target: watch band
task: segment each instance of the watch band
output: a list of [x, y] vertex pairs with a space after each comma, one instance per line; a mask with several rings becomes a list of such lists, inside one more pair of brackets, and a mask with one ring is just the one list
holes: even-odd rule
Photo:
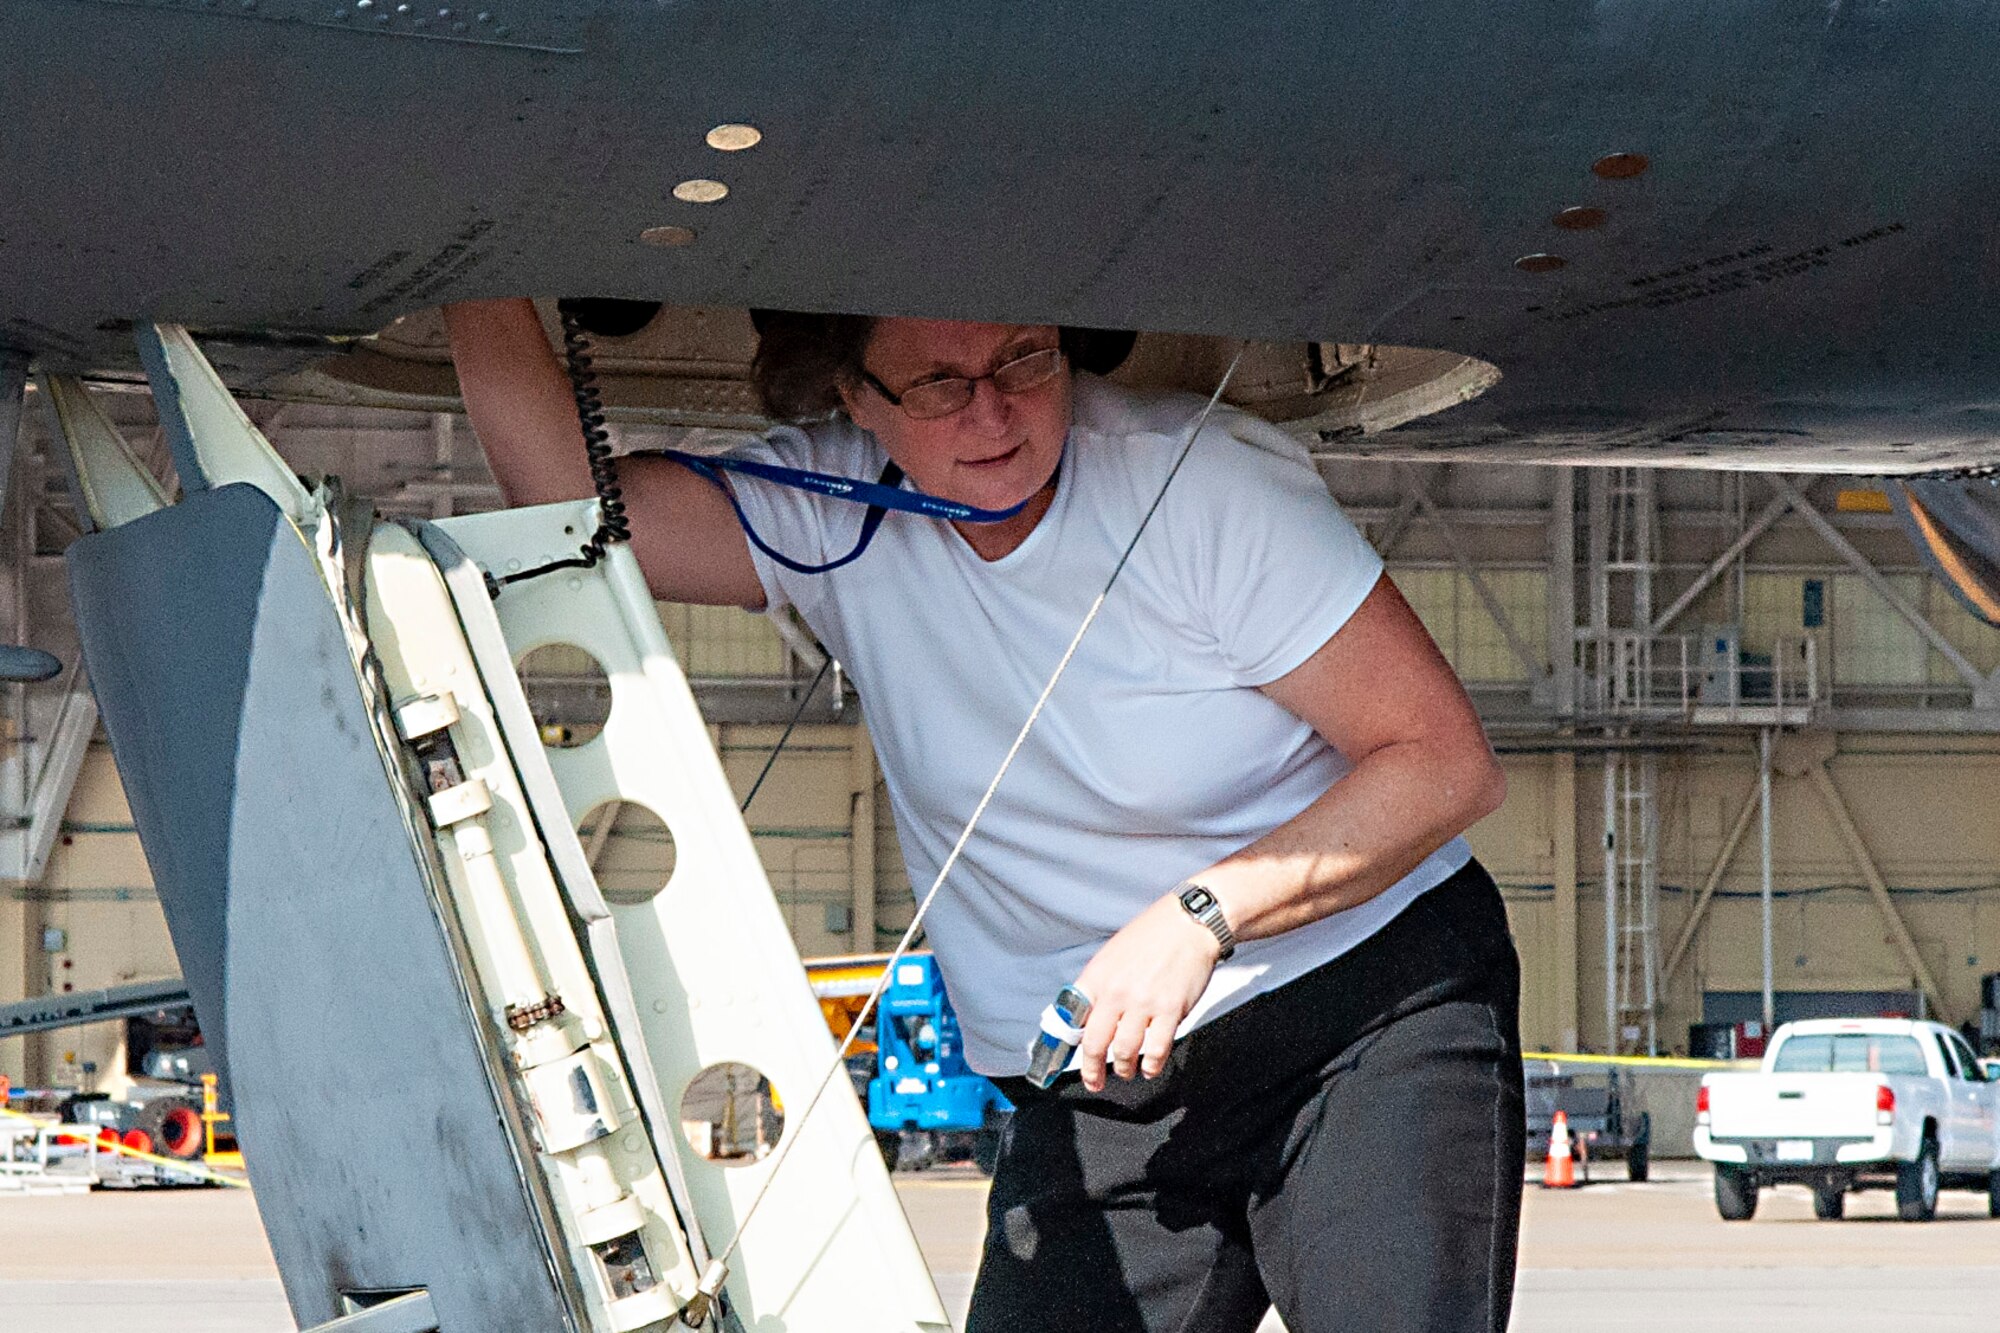
[[1212, 933], [1222, 948], [1217, 962], [1229, 959], [1235, 950], [1237, 939], [1226, 918], [1214, 893], [1204, 886], [1192, 881], [1183, 881], [1174, 891], [1181, 906], [1194, 920]]

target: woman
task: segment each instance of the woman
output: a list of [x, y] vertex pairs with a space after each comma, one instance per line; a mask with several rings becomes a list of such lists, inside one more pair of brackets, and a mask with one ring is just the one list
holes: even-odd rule
[[[959, 1011], [972, 1064], [997, 1079], [1017, 1108], [995, 1177], [969, 1330], [1251, 1330], [1274, 1302], [1292, 1331], [1503, 1329], [1511, 1296], [1522, 1148], [1516, 966], [1497, 892], [1457, 835], [1500, 803], [1505, 784], [1472, 707], [1443, 659], [1295, 442], [1257, 418], [1220, 408], [1209, 419], [928, 919], [929, 937]], [[1058, 328], [906, 319], [766, 316], [754, 378], [776, 417], [808, 423], [772, 430], [747, 457], [873, 481], [893, 462], [913, 489], [1010, 516], [981, 524], [890, 513], [864, 557], [824, 574], [800, 571], [845, 555], [861, 536], [862, 508], [755, 479], [731, 478], [743, 525], [718, 484], [666, 459], [630, 458], [622, 470], [637, 557], [660, 598], [755, 607], [791, 603], [849, 671], [863, 699], [914, 884], [928, 885], [1111, 569], [1169, 476], [1201, 402], [1134, 394], [1067, 368]], [[530, 305], [503, 301], [446, 310], [467, 406], [504, 494], [518, 504], [591, 493], [567, 387]], [[1021, 1078], [1043, 1006], [1072, 981], [1094, 1001], [1071, 1075], [1044, 1092]]]

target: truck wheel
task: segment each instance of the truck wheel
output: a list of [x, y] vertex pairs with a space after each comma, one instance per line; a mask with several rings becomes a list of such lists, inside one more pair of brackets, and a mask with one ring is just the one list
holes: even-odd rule
[[1989, 1217], [2000, 1218], [2000, 1170], [1989, 1174], [1988, 1187]]
[[1844, 1206], [1846, 1191], [1843, 1183], [1837, 1180], [1824, 1180], [1813, 1183], [1812, 1190], [1815, 1216], [1822, 1220], [1840, 1220], [1844, 1215]]
[[897, 1132], [876, 1131], [874, 1136], [886, 1168], [893, 1173], [896, 1169], [900, 1155], [901, 1135]]
[[205, 1129], [198, 1109], [192, 1103], [179, 1098], [155, 1098], [146, 1104], [137, 1117], [137, 1128], [151, 1140], [153, 1153], [178, 1160], [189, 1161], [202, 1157], [205, 1149]]
[[1717, 1164], [1714, 1175], [1714, 1191], [1717, 1208], [1722, 1219], [1731, 1221], [1748, 1220], [1754, 1216], [1758, 1202], [1758, 1188], [1754, 1175], [1728, 1166]]
[[1898, 1216], [1906, 1221], [1929, 1221], [1935, 1216], [1940, 1180], [1937, 1143], [1927, 1135], [1921, 1143], [1917, 1159], [1908, 1163], [1898, 1163], [1896, 1175], [1896, 1195]]
[[1628, 1147], [1626, 1157], [1628, 1180], [1635, 1183], [1642, 1183], [1648, 1180], [1650, 1171], [1650, 1113], [1642, 1113], [1639, 1118], [1638, 1132]]

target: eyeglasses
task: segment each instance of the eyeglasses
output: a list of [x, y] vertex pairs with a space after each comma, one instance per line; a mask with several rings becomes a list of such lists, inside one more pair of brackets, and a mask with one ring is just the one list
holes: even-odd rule
[[860, 374], [866, 383], [891, 404], [899, 407], [911, 418], [921, 420], [942, 418], [962, 410], [972, 402], [978, 382], [990, 380], [1001, 394], [1020, 394], [1049, 382], [1065, 365], [1065, 356], [1059, 347], [1034, 351], [999, 365], [986, 374], [973, 377], [952, 377], [927, 380], [911, 386], [898, 395], [863, 367]]

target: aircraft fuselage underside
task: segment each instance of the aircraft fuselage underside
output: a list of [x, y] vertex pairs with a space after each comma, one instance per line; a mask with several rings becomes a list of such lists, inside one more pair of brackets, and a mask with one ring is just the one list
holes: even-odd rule
[[1498, 380], [1449, 409], [1378, 430], [1330, 431], [1324, 448], [1364, 455], [1912, 472], [2000, 460], [1993, 390], [1999, 347], [2000, 9], [1950, 0], [1868, 3], [1401, 4], [1378, 0], [1242, 5], [1146, 0], [919, 9], [873, 0], [773, 5], [639, 0], [497, 0], [468, 13], [342, 0], [199, 5], [190, 0], [15, 0], [0, 19], [0, 340], [67, 372], [132, 373], [126, 329], [136, 316], [192, 325], [238, 391], [283, 396], [322, 391], [295, 378], [314, 361], [408, 313], [451, 299], [523, 293], [610, 296], [737, 311], [755, 306], [1028, 321], [1297, 343], [1425, 349], [1495, 367]]

